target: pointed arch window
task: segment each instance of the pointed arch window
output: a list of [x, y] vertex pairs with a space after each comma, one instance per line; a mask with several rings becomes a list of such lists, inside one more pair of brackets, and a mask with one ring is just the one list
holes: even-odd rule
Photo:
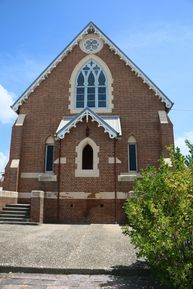
[[93, 150], [92, 148], [88, 143], [84, 148], [82, 152], [82, 169], [85, 170], [92, 170], [93, 168]]
[[53, 167], [54, 151], [54, 140], [51, 136], [47, 138], [45, 146], [45, 172], [48, 173], [52, 173], [53, 171]]
[[128, 171], [131, 172], [136, 172], [138, 168], [137, 167], [137, 144], [136, 140], [134, 136], [130, 136], [128, 140]]
[[77, 155], [75, 159], [75, 162], [77, 167], [75, 170], [75, 177], [99, 177], [99, 167], [98, 169], [99, 162], [99, 158], [98, 154], [99, 152], [99, 148], [96, 144], [91, 138], [87, 137], [81, 141], [76, 148], [76, 151]]
[[85, 65], [84, 65], [80, 72], [78, 74], [76, 82], [76, 108], [83, 108], [87, 106], [91, 108], [105, 108], [107, 105], [107, 82], [105, 74], [101, 68], [95, 61], [91, 60]]

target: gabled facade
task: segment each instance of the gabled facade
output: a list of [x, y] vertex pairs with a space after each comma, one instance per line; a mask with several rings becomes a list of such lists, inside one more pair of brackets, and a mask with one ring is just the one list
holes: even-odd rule
[[18, 192], [19, 202], [31, 203], [31, 191], [40, 190], [44, 192], [44, 222], [76, 223], [121, 223], [125, 222], [122, 206], [132, 188], [134, 178], [140, 177], [140, 170], [151, 164], [156, 165], [161, 153], [168, 159], [166, 146], [173, 144], [173, 128], [169, 118], [168, 113], [173, 104], [155, 84], [93, 23], [89, 23], [81, 32], [42, 73], [12, 106], [18, 117], [13, 127], [10, 155], [10, 159], [6, 168], [3, 189]]

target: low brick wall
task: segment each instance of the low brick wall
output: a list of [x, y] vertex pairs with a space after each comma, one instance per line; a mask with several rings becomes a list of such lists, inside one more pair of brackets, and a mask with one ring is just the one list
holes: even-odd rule
[[[84, 200], [80, 200], [60, 199], [60, 218], [59, 222], [66, 224], [83, 224], [96, 223], [107, 224], [107, 223], [111, 224], [115, 223], [115, 205], [114, 200], [96, 200], [90, 199]], [[57, 223], [57, 199], [44, 199], [44, 223]], [[117, 200], [117, 223], [122, 224], [126, 223], [126, 217], [124, 213], [122, 208], [125, 200]]]
[[16, 204], [18, 200], [18, 192], [8, 191], [0, 191], [0, 211], [5, 205], [10, 204]]

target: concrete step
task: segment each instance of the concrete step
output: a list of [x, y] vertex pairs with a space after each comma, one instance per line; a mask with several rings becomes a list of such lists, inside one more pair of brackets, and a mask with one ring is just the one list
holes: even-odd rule
[[25, 218], [29, 216], [29, 214], [20, 214], [16, 213], [18, 214], [7, 213], [1, 212], [0, 214], [0, 218], [3, 217], [3, 218], [6, 217], [17, 218], [15, 217], [21, 218]]
[[28, 214], [30, 212], [28, 210], [26, 211], [27, 210], [23, 211], [25, 210], [20, 211], [14, 210], [4, 210], [4, 209], [0, 212], [0, 216], [2, 213], [3, 215], [7, 214], [20, 215], [24, 215], [24, 216]]
[[5, 205], [8, 207], [10, 206], [19, 207], [17, 206], [22, 207], [30, 207], [30, 204], [18, 203], [14, 204], [9, 204]]
[[0, 219], [0, 224], [11, 224], [15, 225], [13, 224], [26, 225], [39, 225], [39, 223], [27, 221], [1, 221]]
[[24, 222], [25, 221], [29, 221], [29, 219], [21, 217], [8, 217], [0, 216], [0, 221], [20, 221]]
[[4, 207], [0, 213], [0, 224], [19, 224], [23, 223], [26, 224], [26, 223], [30, 224], [32, 222], [28, 221], [30, 220], [30, 204], [9, 204]]
[[4, 207], [1, 212], [10, 212], [23, 213], [27, 213], [31, 210], [30, 209], [26, 209], [14, 208], [8, 207], [10, 208]]

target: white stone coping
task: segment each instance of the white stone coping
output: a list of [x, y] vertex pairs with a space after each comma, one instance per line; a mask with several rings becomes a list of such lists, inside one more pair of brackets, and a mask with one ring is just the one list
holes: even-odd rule
[[44, 191], [34, 190], [32, 190], [31, 194], [31, 198], [44, 198]]
[[137, 178], [141, 178], [141, 174], [137, 172], [132, 172], [134, 173], [129, 172], [131, 173], [122, 173], [119, 175], [118, 176], [118, 181], [120, 182], [125, 181], [129, 182], [130, 181], [135, 181]]
[[2, 190], [1, 192], [0, 190], [0, 198], [18, 198], [18, 192], [12, 191], [6, 191]]
[[[115, 161], [114, 157], [109, 157], [108, 160], [109, 165], [110, 164], [114, 164], [115, 162]], [[122, 163], [121, 160], [119, 160], [116, 156], [116, 162], [117, 164], [121, 164]]]
[[57, 181], [57, 177], [58, 176], [54, 175], [42, 174], [44, 175], [40, 175], [38, 179], [40, 181], [50, 182], [51, 181]]
[[[90, 199], [97, 200], [107, 200], [107, 199], [111, 200], [115, 199], [115, 192], [99, 192], [95, 193], [81, 192], [60, 192], [60, 199], [82, 200]], [[47, 191], [49, 192], [44, 192], [44, 198], [47, 199], [57, 199], [58, 197], [58, 192], [53, 192]], [[127, 199], [129, 196], [129, 192], [117, 192], [117, 199], [121, 200]], [[30, 198], [32, 197], [32, 193], [30, 192], [22, 192], [20, 193], [19, 194], [19, 198]], [[36, 197], [36, 193], [33, 193], [33, 197], [35, 195]], [[39, 192], [37, 191], [31, 191], [34, 192]]]
[[[60, 199], [69, 199], [73, 200], [86, 199], [104, 200], [105, 199], [115, 199], [115, 192], [98, 192], [94, 193], [82, 192], [60, 192]], [[117, 199], [127, 199], [128, 195], [128, 193], [122, 192], [117, 192]], [[45, 194], [45, 198], [57, 198], [57, 192], [46, 192]]]
[[24, 114], [19, 114], [15, 124], [15, 126], [23, 126], [26, 115]]
[[40, 173], [33, 172], [35, 173], [29, 173], [31, 172], [26, 173], [22, 172], [24, 173], [21, 173], [21, 178], [37, 179], [40, 181], [57, 181], [57, 176], [53, 174], [49, 174], [38, 172]]
[[161, 124], [168, 124], [168, 120], [166, 111], [158, 111], [159, 119]]
[[[60, 164], [66, 164], [66, 157], [60, 157]], [[59, 164], [59, 158], [57, 158], [54, 162], [54, 164]]]
[[21, 198], [26, 199], [31, 198], [31, 192], [18, 192], [18, 198], [20, 198], [23, 199]]
[[20, 159], [12, 159], [10, 166], [10, 168], [18, 168], [19, 167]]

